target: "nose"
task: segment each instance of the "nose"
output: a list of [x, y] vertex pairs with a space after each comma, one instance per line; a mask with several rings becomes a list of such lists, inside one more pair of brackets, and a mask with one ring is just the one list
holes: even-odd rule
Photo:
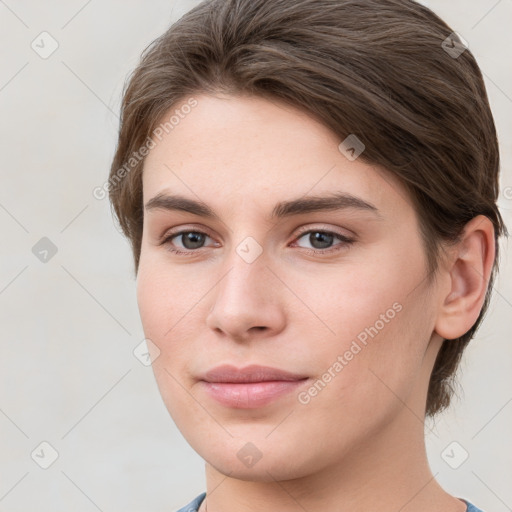
[[282, 300], [283, 292], [282, 285], [268, 266], [268, 262], [263, 253], [255, 261], [247, 262], [233, 249], [220, 280], [214, 287], [210, 295], [213, 305], [207, 317], [207, 326], [219, 334], [237, 341], [247, 341], [253, 338], [264, 338], [276, 335], [284, 329], [285, 323], [285, 310]]

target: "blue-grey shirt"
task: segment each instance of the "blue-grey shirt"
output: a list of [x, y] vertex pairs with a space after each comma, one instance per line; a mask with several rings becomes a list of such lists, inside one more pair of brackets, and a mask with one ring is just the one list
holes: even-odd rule
[[[187, 505], [176, 512], [196, 512], [200, 506], [206, 495], [206, 492], [204, 492], [199, 495]], [[462, 500], [467, 504], [467, 508], [466, 512], [482, 512], [482, 511], [470, 503], [466, 500]]]

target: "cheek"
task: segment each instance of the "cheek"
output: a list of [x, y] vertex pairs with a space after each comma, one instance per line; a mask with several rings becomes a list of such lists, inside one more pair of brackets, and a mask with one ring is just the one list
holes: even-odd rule
[[372, 262], [369, 257], [364, 264], [353, 263], [322, 269], [313, 274], [304, 272], [289, 279], [296, 284], [294, 290], [317, 316], [316, 320], [312, 313], [294, 321], [310, 323], [310, 331], [314, 327], [313, 323], [317, 323], [325, 337], [327, 346], [340, 341], [338, 348], [343, 349], [346, 342], [357, 337], [363, 342], [369, 335], [368, 331], [374, 332], [375, 323], [379, 333], [387, 331], [390, 324], [395, 322], [407, 294], [407, 276], [394, 264], [387, 268], [379, 262]]
[[[312, 333], [313, 321], [321, 328], [322, 336], [316, 336], [315, 346], [310, 347], [316, 375], [321, 381], [317, 388], [321, 390], [324, 382], [335, 393], [335, 400], [347, 406], [358, 403], [357, 409], [367, 408], [369, 414], [373, 408], [398, 401], [391, 390], [402, 396], [407, 395], [418, 376], [423, 356], [429, 341], [429, 329], [432, 325], [432, 310], [424, 279], [425, 273], [421, 252], [406, 259], [384, 250], [379, 251], [380, 258], [366, 259], [365, 265], [354, 265], [336, 272], [331, 270], [301, 280], [299, 288], [305, 296], [322, 323], [310, 315], [308, 320], [297, 320], [303, 323], [302, 328]], [[334, 397], [326, 392], [325, 404]], [[305, 326], [303, 322], [309, 322], [309, 328]]]
[[141, 253], [137, 282], [137, 302], [142, 323], [147, 337], [154, 336], [157, 341], [172, 337], [173, 331], [184, 328], [179, 320], [186, 317], [200, 301], [205, 292], [194, 280], [189, 270], [184, 267], [170, 265], [165, 263], [165, 255], [153, 255]]
[[180, 278], [172, 272], [148, 258], [141, 257], [137, 281], [137, 301], [145, 338], [150, 339], [155, 346], [152, 361], [152, 369], [163, 400], [171, 416], [178, 424], [191, 421], [187, 413], [191, 405], [189, 397], [183, 387], [184, 378], [187, 374], [186, 367], [190, 358], [190, 343], [179, 342], [190, 338], [185, 330], [190, 331], [192, 322], [187, 321], [187, 313], [191, 313], [191, 306], [198, 301], [193, 290], [195, 286], [184, 286], [182, 282], [183, 278], [183, 272]]
[[170, 299], [169, 295], [171, 288], [166, 288], [165, 283], [166, 279], [164, 274], [159, 275], [158, 270], [149, 266], [145, 260], [141, 258], [138, 274], [137, 283], [137, 302], [145, 336], [157, 341], [165, 333], [165, 326], [169, 320], [170, 304], [166, 304]]
[[152, 367], [163, 395], [180, 396], [182, 389], [173, 376], [184, 382], [188, 377], [190, 363], [201, 348], [201, 342], [208, 303], [203, 299], [214, 283], [197, 277], [197, 273], [193, 272], [190, 267], [169, 264], [164, 255], [141, 254], [137, 283], [137, 302], [145, 337], [150, 339], [157, 347], [158, 357], [153, 360]]

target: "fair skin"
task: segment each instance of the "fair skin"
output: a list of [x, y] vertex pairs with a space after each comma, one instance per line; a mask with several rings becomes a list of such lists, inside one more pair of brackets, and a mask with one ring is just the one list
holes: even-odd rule
[[[218, 219], [162, 207], [145, 209], [137, 295], [144, 333], [160, 350], [152, 366], [167, 410], [190, 445], [206, 462], [207, 497], [200, 508], [209, 512], [239, 512], [336, 510], [398, 512], [465, 512], [466, 504], [445, 492], [434, 479], [428, 464], [424, 439], [424, 414], [429, 377], [442, 340], [460, 337], [475, 323], [482, 305], [494, 257], [493, 226], [486, 217], [479, 216], [467, 224], [461, 244], [447, 250], [436, 280], [427, 281], [426, 260], [414, 207], [401, 183], [389, 173], [358, 158], [352, 162], [337, 149], [341, 139], [317, 121], [299, 110], [260, 98], [220, 95], [196, 95], [199, 104], [152, 148], [144, 163], [143, 184], [144, 204], [159, 194], [175, 194], [208, 204]], [[258, 409], [225, 407], [206, 394], [198, 375], [224, 362], [239, 367], [254, 363], [308, 375], [298, 389]], [[303, 197], [322, 196], [342, 191], [372, 204], [379, 212], [355, 208], [310, 212], [270, 219], [275, 204]], [[348, 349], [359, 334], [372, 325], [395, 304], [401, 307], [351, 360], [306, 404], [298, 400], [299, 391], [307, 392]], [[249, 236], [255, 240], [263, 252], [249, 264], [237, 251], [237, 246]], [[236, 453], [250, 441], [262, 456], [251, 468]], [[207, 234], [200, 240], [179, 235], [168, 237], [178, 231]], [[335, 232], [320, 246], [313, 233]], [[337, 235], [356, 240], [345, 244]], [[172, 247], [189, 254], [171, 253]]]

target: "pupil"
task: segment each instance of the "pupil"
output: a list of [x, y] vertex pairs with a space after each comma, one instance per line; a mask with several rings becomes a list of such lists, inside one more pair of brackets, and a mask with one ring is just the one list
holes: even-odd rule
[[202, 233], [190, 232], [183, 238], [184, 245], [186, 249], [192, 249], [200, 247], [202, 242], [204, 242]]
[[[310, 241], [315, 248], [325, 248], [329, 246], [332, 243], [333, 235], [326, 233], [315, 232], [310, 234]], [[318, 241], [320, 243], [320, 247], [318, 247], [315, 245]], [[324, 240], [327, 238], [327, 241]]]

